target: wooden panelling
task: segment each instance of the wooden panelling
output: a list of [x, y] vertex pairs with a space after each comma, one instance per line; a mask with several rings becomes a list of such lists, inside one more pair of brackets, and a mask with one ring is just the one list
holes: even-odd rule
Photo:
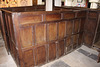
[[73, 49], [77, 48], [78, 44], [78, 40], [79, 36], [77, 33], [77, 35], [73, 35]]
[[[88, 46], [92, 46], [92, 45], [94, 41], [94, 35], [96, 32], [97, 22], [100, 18], [97, 18], [97, 16], [99, 16], [96, 11], [97, 10], [93, 10], [93, 11], [88, 9], [76, 8], [57, 7], [57, 9], [55, 6], [53, 11], [43, 11], [45, 10], [44, 7], [40, 6], [35, 6], [31, 7], [23, 7], [22, 9], [18, 7], [5, 10], [2, 11], [3, 15], [1, 16], [4, 24], [2, 27], [4, 27], [3, 30], [5, 32], [4, 37], [7, 41], [5, 39], [5, 44], [10, 47], [7, 49], [9, 49], [12, 56], [17, 63], [18, 67], [30, 67], [39, 66], [53, 60], [58, 58], [74, 50], [75, 48], [80, 47], [80, 45], [84, 43], [85, 44]], [[96, 34], [99, 35], [99, 33]]]
[[79, 29], [80, 24], [80, 20], [78, 19], [76, 20], [74, 20], [74, 33], [78, 33], [80, 28]]
[[75, 13], [74, 12], [70, 12], [68, 13], [63, 13], [64, 17], [63, 15], [63, 19], [71, 19], [75, 18]]
[[46, 50], [47, 52], [45, 45], [41, 45], [43, 46], [37, 46], [35, 49], [35, 55], [36, 59], [35, 62], [36, 60], [36, 65], [44, 64], [46, 61]]
[[93, 11], [89, 11], [89, 18], [97, 18], [97, 12]]
[[59, 31], [58, 36], [59, 34], [59, 39], [61, 39], [65, 37], [66, 35], [66, 23], [64, 22], [59, 22]]
[[8, 15], [8, 19], [9, 27], [10, 35], [11, 41], [12, 39], [14, 43], [15, 43], [14, 30], [13, 28], [12, 17], [9, 17], [12, 15]]
[[55, 14], [47, 14], [46, 17], [46, 21], [54, 21], [62, 19], [61, 18], [61, 14], [57, 13]]
[[80, 25], [80, 29], [79, 32], [83, 32], [84, 31], [84, 27], [86, 20], [87, 19], [83, 18], [82, 17]]
[[78, 45], [80, 46], [83, 42], [83, 32], [79, 34]]
[[[42, 22], [42, 15], [30, 15], [30, 14], [23, 15], [23, 14], [21, 15], [19, 20], [20, 20], [20, 24], [28, 24], [28, 23], [39, 23], [39, 22]], [[20, 20], [21, 19], [21, 20]]]
[[100, 22], [99, 20], [97, 32], [96, 34], [95, 43], [99, 42], [100, 40]]
[[70, 36], [66, 38], [66, 47], [70, 46], [72, 42], [72, 37]]
[[28, 47], [32, 46], [33, 42], [33, 41], [32, 37], [33, 39], [32, 34], [33, 36], [32, 31], [32, 27], [28, 27], [24, 28], [21, 28], [20, 33], [21, 42], [22, 44], [22, 48]]
[[100, 32], [98, 30], [96, 34], [95, 43], [96, 43], [100, 41]]
[[24, 56], [23, 60], [24, 58], [25, 67], [35, 66], [34, 65], [34, 60], [33, 49], [31, 49], [23, 52], [23, 58]]
[[90, 19], [89, 19], [87, 23], [85, 25], [85, 30], [86, 30], [92, 33], [93, 35], [96, 28], [96, 24], [97, 24], [96, 20]]
[[42, 44], [46, 43], [46, 24], [39, 24], [41, 25], [36, 25], [35, 28], [36, 42], [36, 44]]
[[49, 61], [56, 59], [57, 50], [57, 46], [55, 42], [51, 43], [48, 45], [48, 50], [49, 52], [48, 51], [49, 55], [48, 58], [49, 56]]
[[48, 40], [50, 41], [58, 39], [57, 38], [57, 23], [50, 23], [46, 26], [48, 27], [47, 32], [48, 30]]
[[67, 21], [66, 26], [66, 34], [68, 35], [72, 35], [73, 27], [73, 21]]
[[66, 53], [72, 52], [70, 51], [73, 50], [73, 45], [72, 44], [67, 47], [66, 48]]
[[58, 56], [60, 57], [64, 55], [65, 45], [65, 44], [64, 40], [60, 40], [62, 41], [59, 41], [58, 48]]
[[94, 36], [92, 34], [85, 32], [84, 34], [85, 38], [84, 36], [84, 41], [85, 45], [90, 46], [92, 45], [93, 39]]
[[86, 17], [86, 11], [81, 11], [77, 13], [77, 17]]

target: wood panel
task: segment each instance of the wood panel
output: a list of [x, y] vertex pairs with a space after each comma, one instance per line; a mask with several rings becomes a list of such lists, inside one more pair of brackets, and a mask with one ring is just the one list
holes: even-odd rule
[[46, 17], [46, 21], [56, 21], [61, 19], [61, 14], [57, 13], [55, 14], [47, 14]]
[[66, 34], [68, 35], [72, 35], [73, 29], [73, 21], [67, 21], [66, 26]]
[[78, 44], [79, 46], [83, 44], [83, 32], [79, 34]]
[[34, 58], [33, 49], [31, 49], [23, 52], [23, 56], [25, 67], [35, 66], [34, 65]]
[[87, 23], [85, 25], [85, 30], [86, 30], [92, 33], [93, 35], [95, 32], [96, 27], [97, 23], [96, 20], [92, 19], [89, 19]]
[[35, 55], [34, 53], [36, 60], [35, 58], [36, 65], [40, 65], [45, 63], [46, 61], [46, 50], [47, 52], [45, 45], [41, 45], [43, 46], [37, 46], [35, 49]]
[[77, 13], [77, 17], [79, 18], [80, 17], [86, 17], [86, 11], [81, 11]]
[[[20, 21], [20, 24], [28, 24], [28, 23], [39, 23], [39, 22], [42, 22], [42, 15], [32, 15], [32, 14], [21, 14], [19, 21]], [[22, 19], [20, 20], [20, 19]]]
[[64, 22], [59, 22], [59, 31], [58, 36], [59, 34], [59, 39], [63, 39], [66, 35], [66, 23]]
[[89, 15], [88, 13], [89, 17], [90, 18], [97, 18], [97, 12], [93, 11], [89, 11]]
[[63, 13], [63, 19], [71, 19], [75, 18], [75, 13], [74, 12], [70, 12], [68, 13]]
[[85, 32], [84, 35], [85, 36], [84, 39], [84, 43], [88, 46], [92, 46], [93, 38], [94, 36], [92, 34]]
[[64, 55], [65, 46], [65, 42], [66, 41], [62, 40], [60, 42], [59, 40], [58, 49], [58, 56], [60, 57]]
[[57, 38], [57, 23], [49, 23], [47, 27], [48, 27], [47, 32], [48, 30], [48, 40], [51, 41], [58, 39]]
[[78, 40], [79, 36], [77, 33], [77, 35], [73, 35], [73, 49], [77, 48], [78, 44]]
[[32, 36], [33, 36], [32, 31], [32, 27], [28, 27], [24, 28], [21, 28], [20, 32], [20, 36], [22, 45], [22, 48], [26, 48], [32, 46], [33, 45], [33, 41]]
[[80, 28], [79, 29], [80, 23], [80, 19], [76, 19], [75, 21], [74, 19], [74, 33], [78, 33]]
[[46, 43], [46, 24], [39, 24], [41, 25], [36, 25], [35, 28], [36, 42], [36, 44], [42, 44]]
[[72, 37], [70, 36], [69, 35], [66, 39], [66, 47], [70, 46], [72, 43]]
[[83, 18], [82, 17], [80, 25], [80, 29], [79, 32], [83, 32], [84, 30], [84, 26], [86, 22], [86, 20], [87, 19]]
[[48, 45], [48, 50], [49, 52], [48, 51], [49, 55], [48, 58], [49, 56], [49, 61], [56, 59], [57, 50], [57, 46], [55, 42], [51, 43]]

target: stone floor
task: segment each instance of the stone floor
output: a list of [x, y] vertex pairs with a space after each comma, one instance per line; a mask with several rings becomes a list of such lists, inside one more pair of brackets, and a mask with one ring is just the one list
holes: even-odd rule
[[[72, 52], [67, 55], [60, 58], [56, 60], [46, 64], [40, 67], [100, 67], [100, 63], [98, 63], [96, 62], [97, 58], [98, 52], [83, 45], [83, 46]], [[0, 67], [16, 67], [16, 65], [11, 56], [7, 54], [6, 50], [4, 46], [3, 40], [1, 38], [0, 41], [0, 46], [1, 44], [0, 49]]]

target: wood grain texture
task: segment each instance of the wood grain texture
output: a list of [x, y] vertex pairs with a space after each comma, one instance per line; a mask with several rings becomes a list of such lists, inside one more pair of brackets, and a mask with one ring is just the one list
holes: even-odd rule
[[30, 50], [24, 51], [23, 54], [25, 67], [29, 67], [33, 65], [34, 67], [34, 57], [33, 50], [31, 48]]
[[59, 39], [63, 39], [66, 35], [66, 23], [64, 22], [59, 22], [59, 31], [58, 36], [59, 34]]
[[58, 48], [58, 56], [60, 57], [64, 55], [64, 52], [65, 48], [64, 50], [65, 45], [65, 41], [64, 40], [60, 40], [62, 41], [59, 41]]
[[89, 11], [89, 18], [97, 18], [97, 12], [93, 11]]
[[46, 25], [44, 24], [40, 25], [36, 25], [35, 30], [36, 40], [36, 44], [42, 44], [46, 43]]
[[24, 24], [33, 23], [37, 23], [42, 22], [42, 15], [35, 15], [27, 14], [29, 15], [25, 14], [27, 15], [21, 15], [20, 17], [21, 21], [20, 19], [20, 24]]
[[48, 34], [48, 40], [51, 41], [58, 39], [57, 38], [57, 23], [49, 23], [47, 27], [49, 28], [47, 30], [48, 32], [47, 36]]
[[68, 35], [72, 35], [73, 29], [73, 21], [67, 21], [66, 26], [66, 34]]
[[66, 47], [70, 46], [72, 43], [72, 37], [70, 36], [66, 38]]
[[61, 18], [61, 14], [57, 13], [55, 14], [47, 14], [46, 17], [46, 21], [54, 21], [62, 19]]
[[84, 39], [84, 43], [88, 46], [92, 46], [93, 38], [94, 36], [92, 34], [85, 32], [84, 35], [85, 35]]
[[75, 13], [74, 12], [71, 12], [67, 13], [63, 13], [64, 16], [63, 19], [71, 19], [75, 18]]
[[[9, 45], [9, 48], [11, 55], [14, 59], [19, 67], [30, 67], [39, 66], [61, 57], [62, 56], [70, 52], [71, 52], [78, 47], [83, 43], [87, 45], [88, 46], [92, 46], [93, 42], [95, 39], [95, 35], [97, 26], [97, 20], [99, 20], [100, 18], [98, 18], [99, 12], [98, 12], [95, 10], [91, 10], [84, 8], [78, 8], [72, 7], [74, 8], [58, 7], [54, 7], [54, 11], [44, 11], [45, 6], [30, 6], [28, 7], [21, 7], [11, 8], [3, 10], [3, 15], [1, 16], [0, 17], [3, 19], [1, 20], [0, 21], [2, 21], [2, 30], [6, 33], [3, 36], [5, 40], [5, 43], [8, 48]], [[100, 33], [96, 34], [96, 35], [100, 35], [98, 34]]]
[[80, 11], [79, 13], [78, 11], [77, 17], [86, 17], [86, 13], [88, 12], [84, 11]]
[[90, 19], [89, 19], [85, 26], [85, 30], [87, 30], [87, 31], [92, 33], [93, 35], [95, 32], [96, 27], [97, 23], [96, 20]]
[[57, 46], [55, 42], [51, 43], [50, 42], [48, 49], [49, 53], [48, 51], [49, 55], [49, 59], [48, 57], [49, 61], [56, 59], [57, 50]]
[[78, 20], [74, 20], [74, 33], [78, 33], [80, 28], [79, 29], [80, 23], [80, 19], [76, 19]]
[[77, 33], [77, 35], [73, 35], [73, 49], [77, 48], [78, 44], [78, 40], [79, 36]]
[[35, 49], [35, 53], [34, 53], [36, 60], [35, 58], [36, 65], [40, 65], [45, 63], [46, 61], [46, 49], [45, 45], [41, 45], [43, 46], [37, 46]]
[[20, 34], [22, 46], [22, 48], [29, 47], [33, 45], [32, 32], [32, 27], [26, 27], [28, 28], [23, 28], [20, 30]]

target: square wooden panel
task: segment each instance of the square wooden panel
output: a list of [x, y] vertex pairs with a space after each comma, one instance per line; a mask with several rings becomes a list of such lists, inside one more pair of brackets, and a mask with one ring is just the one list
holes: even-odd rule
[[59, 32], [58, 36], [59, 34], [59, 39], [61, 39], [65, 37], [66, 35], [66, 23], [64, 22], [59, 22]]
[[46, 61], [46, 49], [45, 45], [41, 45], [43, 46], [37, 46], [35, 49], [35, 56], [36, 60], [35, 58], [36, 62], [36, 65], [40, 65], [45, 63]]
[[86, 30], [94, 34], [97, 24], [96, 20], [90, 19], [89, 19], [87, 23], [85, 25], [85, 30]]
[[69, 35], [66, 39], [66, 47], [70, 46], [72, 43], [72, 37], [70, 36]]
[[68, 13], [63, 13], [64, 17], [63, 15], [63, 19], [71, 19], [75, 18], [75, 13], [74, 12], [70, 12]]
[[66, 34], [68, 35], [72, 35], [73, 27], [73, 21], [67, 21], [66, 26]]
[[24, 28], [21, 28], [20, 31], [20, 36], [22, 48], [28, 47], [32, 46], [33, 41], [32, 37], [33, 37], [32, 31], [32, 27], [28, 27]]
[[64, 40], [60, 40], [62, 41], [59, 41], [58, 48], [58, 56], [60, 57], [64, 55], [65, 45], [65, 44]]
[[75, 21], [74, 19], [74, 33], [78, 33], [80, 28], [79, 27], [80, 23], [80, 19], [76, 19]]
[[56, 40], [57, 38], [57, 23], [50, 23], [46, 26], [48, 27], [47, 32], [48, 30], [48, 36], [47, 36], [49, 41]]
[[56, 55], [57, 51], [55, 50], [57, 50], [56, 43], [54, 42], [52, 43], [50, 43], [48, 48], [49, 52], [48, 51], [49, 55], [49, 59], [48, 57], [49, 61], [56, 59]]
[[79, 35], [77, 34], [78, 35], [73, 35], [73, 49], [75, 49], [78, 45], [78, 41]]
[[61, 20], [61, 14], [59, 13], [55, 13], [57, 14], [47, 14], [46, 17], [46, 21], [54, 21]]
[[33, 49], [31, 49], [23, 52], [23, 56], [25, 67], [35, 66], [34, 65], [34, 60]]
[[41, 25], [36, 25], [35, 30], [36, 40], [36, 44], [42, 44], [46, 43], [46, 24], [39, 24]]
[[84, 43], [88, 46], [92, 46], [94, 36], [90, 33], [85, 32], [84, 35]]

